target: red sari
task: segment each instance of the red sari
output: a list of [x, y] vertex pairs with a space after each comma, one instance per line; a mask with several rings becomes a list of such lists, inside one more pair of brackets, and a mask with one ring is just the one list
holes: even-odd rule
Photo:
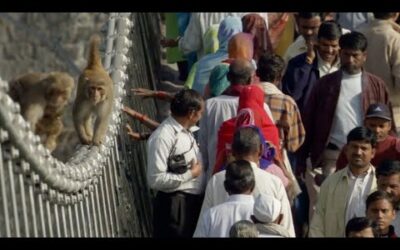
[[217, 152], [216, 151], [217, 157], [213, 172], [215, 173], [220, 171], [226, 161], [230, 151], [230, 148], [235, 130], [240, 127], [246, 125], [254, 125], [260, 128], [265, 138], [275, 149], [277, 159], [281, 160], [280, 151], [280, 145], [279, 132], [275, 124], [271, 120], [264, 108], [264, 91], [258, 86], [253, 84], [251, 85], [242, 87], [239, 98], [238, 115], [224, 122], [219, 129], [218, 133]]

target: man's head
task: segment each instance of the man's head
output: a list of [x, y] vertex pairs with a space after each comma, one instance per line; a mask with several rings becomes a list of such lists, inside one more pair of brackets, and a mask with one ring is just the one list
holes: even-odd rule
[[350, 168], [354, 168], [358, 169], [367, 167], [370, 163], [371, 160], [375, 154], [376, 139], [376, 135], [372, 131], [367, 128], [363, 127], [357, 127], [350, 131], [347, 137], [347, 143], [345, 147], [346, 152], [346, 156], [350, 166]]
[[377, 180], [378, 190], [385, 191], [393, 196], [393, 199], [396, 204], [397, 208], [400, 204], [400, 161], [385, 160], [377, 166], [376, 171], [376, 176]]
[[345, 236], [348, 238], [371, 238], [375, 237], [374, 234], [373, 222], [369, 219], [365, 217], [355, 217], [351, 219], [347, 222], [347, 223], [345, 231]]
[[229, 237], [232, 238], [256, 238], [259, 236], [259, 232], [255, 224], [250, 221], [246, 220], [240, 220], [232, 225], [229, 232]]
[[340, 52], [341, 68], [348, 74], [356, 74], [361, 72], [363, 66], [366, 60], [367, 56], [366, 50], [368, 45], [366, 37], [361, 33], [353, 31], [353, 32], [342, 35], [339, 40]]
[[246, 85], [250, 84], [255, 71], [253, 65], [249, 61], [242, 59], [236, 59], [229, 65], [229, 70], [227, 75], [227, 79], [229, 80], [231, 84], [237, 84]]
[[384, 104], [376, 103], [378, 104], [371, 104], [368, 108], [365, 117], [364, 122], [365, 126], [375, 133], [377, 137], [377, 141], [384, 141], [387, 137], [388, 136], [391, 129], [392, 123], [391, 114], [389, 108]]
[[176, 94], [171, 102], [170, 108], [173, 116], [184, 118], [187, 118], [191, 126], [195, 125], [200, 119], [204, 108], [204, 101], [202, 97], [199, 93], [194, 90], [188, 89], [183, 89]]
[[398, 12], [391, 12], [381, 13], [373, 12], [374, 18], [376, 19], [385, 20], [392, 19], [394, 21], [396, 20], [398, 16]]
[[303, 12], [299, 12], [298, 15], [298, 23], [299, 33], [303, 36], [306, 41], [306, 42], [312, 40], [316, 40], [317, 34], [322, 21], [321, 14], [322, 13]]
[[253, 210], [253, 214], [250, 218], [256, 223], [263, 223], [265, 224], [270, 223], [274, 223], [279, 224], [282, 219], [281, 208], [282, 207], [281, 202], [274, 197], [266, 194], [260, 193], [256, 198], [254, 204]]
[[339, 52], [339, 40], [342, 33], [341, 28], [336, 23], [331, 21], [326, 21], [328, 22], [323, 22], [319, 28], [318, 35], [318, 42], [317, 49], [319, 54], [324, 61], [329, 63], [333, 63], [337, 59]]
[[233, 156], [237, 159], [245, 159], [251, 161], [256, 162], [260, 159], [262, 151], [262, 144], [257, 129], [252, 127], [242, 127], [237, 129], [234, 135], [232, 145], [232, 152]]
[[372, 220], [376, 224], [376, 228], [379, 234], [387, 234], [389, 230], [389, 226], [395, 218], [396, 214], [394, 207], [394, 202], [392, 196], [387, 193], [383, 191], [376, 191], [369, 195], [366, 201], [366, 217]]
[[275, 54], [265, 53], [260, 57], [258, 62], [257, 67], [256, 73], [260, 80], [264, 82], [268, 82], [276, 84], [276, 85], [280, 83], [285, 66], [285, 62], [284, 61], [280, 56]]
[[249, 162], [245, 160], [237, 160], [228, 164], [226, 168], [224, 186], [229, 195], [240, 194], [251, 194], [254, 189], [255, 185], [255, 179], [253, 171], [251, 166]]

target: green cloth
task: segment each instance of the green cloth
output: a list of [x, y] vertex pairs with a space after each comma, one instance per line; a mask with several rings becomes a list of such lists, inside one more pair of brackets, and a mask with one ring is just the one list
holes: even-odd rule
[[[171, 13], [165, 13], [166, 36], [167, 39], [176, 39], [179, 35], [178, 20], [177, 13], [173, 13], [169, 12]], [[166, 49], [166, 55], [167, 63], [171, 64], [177, 62], [187, 60], [183, 57], [183, 53], [179, 50], [178, 46], [176, 47], [170, 47]]]

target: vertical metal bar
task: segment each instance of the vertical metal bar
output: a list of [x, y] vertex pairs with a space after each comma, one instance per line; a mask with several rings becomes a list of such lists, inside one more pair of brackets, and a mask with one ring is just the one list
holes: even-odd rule
[[57, 237], [61, 237], [60, 225], [59, 220], [58, 205], [55, 203], [52, 204], [54, 212], [54, 216], [56, 224], [56, 235]]
[[92, 225], [90, 212], [89, 205], [89, 200], [87, 195], [85, 198], [84, 196], [85, 205], [87, 216], [87, 221], [88, 221], [87, 223], [89, 227], [89, 237], [93, 237], [93, 234]]
[[39, 207], [40, 219], [42, 230], [42, 236], [45, 237], [47, 236], [46, 231], [45, 221], [44, 216], [44, 210], [42, 194], [38, 194], [38, 203]]
[[30, 203], [31, 212], [32, 218], [31, 216], [33, 227], [33, 235], [34, 237], [38, 237], [38, 228], [36, 214], [36, 210], [34, 198], [33, 186], [31, 185], [29, 185], [28, 188]]
[[[97, 217], [99, 214], [97, 210], [96, 212], [96, 206], [94, 200], [94, 192], [92, 191], [93, 192], [89, 192], [91, 207], [91, 208], [93, 212], [94, 213], [90, 213], [93, 215], [94, 229], [94, 237], [98, 237], [99, 235], [98, 226]], [[96, 183], [95, 185], [97, 185]]]
[[104, 192], [104, 188], [103, 179], [105, 174], [105, 170], [103, 168], [103, 174], [99, 179], [99, 185], [100, 189], [102, 210], [101, 212], [103, 213], [105, 221], [105, 224], [106, 236], [109, 237], [111, 236], [110, 231], [108, 214], [106, 213], [109, 211], [106, 202], [107, 202], [105, 196]]
[[68, 233], [67, 224], [65, 210], [65, 205], [60, 205], [61, 213], [62, 223], [63, 233], [63, 237], [68, 237]]
[[[29, 224], [28, 219], [27, 202], [25, 196], [25, 191], [24, 178], [22, 173], [18, 174], [18, 176], [21, 193], [22, 210], [24, 225], [25, 237], [29, 237]], [[22, 161], [21, 164], [23, 164]]]
[[111, 192], [111, 202], [113, 210], [113, 219], [115, 220], [116, 228], [116, 235], [120, 234], [119, 233], [118, 213], [117, 208], [117, 203], [115, 195], [116, 191], [116, 187], [114, 183], [113, 177], [112, 168], [114, 168], [114, 162], [113, 151], [111, 151], [111, 160], [108, 161], [111, 162], [111, 163], [108, 168], [110, 184]]
[[[72, 210], [71, 206], [73, 205], [69, 204], [67, 207], [69, 221], [70, 229], [70, 237], [75, 237], [74, 227], [73, 223], [72, 214]], [[75, 217], [78, 217], [78, 214], [75, 214]], [[79, 234], [78, 235], [79, 237]]]
[[75, 215], [75, 219], [77, 232], [77, 237], [82, 237], [80, 227], [79, 219], [78, 204], [80, 202], [77, 202], [73, 204], [74, 208]]
[[[80, 212], [82, 220], [82, 226], [84, 234], [83, 235], [84, 237], [88, 237], [87, 231], [86, 227], [87, 225], [84, 212], [83, 204], [84, 200], [83, 200], [79, 202]], [[79, 226], [78, 227], [79, 229]]]
[[2, 149], [0, 147], [0, 183], [1, 187], [2, 203], [3, 208], [4, 212], [5, 228], [6, 237], [11, 237], [10, 218], [9, 212], [8, 209], [8, 204], [7, 200], [8, 200], [6, 191], [5, 178], [4, 168], [3, 161]]
[[46, 211], [47, 218], [48, 222], [49, 232], [49, 237], [54, 237], [52, 221], [51, 215], [50, 204], [49, 200], [46, 199], [45, 201]]
[[[16, 197], [16, 193], [14, 180], [14, 176], [13, 169], [12, 160], [7, 160], [9, 184], [10, 185], [11, 197], [11, 203], [13, 212], [14, 224], [15, 229], [16, 237], [21, 237], [20, 231], [19, 218], [17, 207]], [[12, 150], [12, 146], [10, 149]]]
[[[109, 171], [105, 170], [104, 173], [104, 185], [106, 193], [106, 202], [108, 209], [108, 214], [110, 221], [111, 233], [111, 237], [114, 237], [115, 235], [115, 231], [113, 219], [112, 214], [112, 209], [110, 196], [109, 187], [112, 188], [108, 177], [109, 173]], [[107, 161], [109, 163], [104, 167], [107, 169], [111, 167], [109, 158]]]
[[[94, 194], [96, 201], [97, 210], [97, 214], [99, 219], [98, 226], [99, 224], [100, 237], [104, 237], [103, 225], [102, 214], [103, 214], [102, 211], [103, 210], [101, 204], [100, 206], [99, 195], [98, 187], [99, 183], [98, 183], [94, 185]], [[102, 177], [98, 178], [99, 179]]]

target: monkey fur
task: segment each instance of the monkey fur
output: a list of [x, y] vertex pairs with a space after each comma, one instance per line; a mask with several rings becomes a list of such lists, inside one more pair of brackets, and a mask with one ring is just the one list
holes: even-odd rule
[[99, 48], [100, 40], [99, 36], [95, 35], [91, 37], [88, 62], [87, 66], [82, 73], [79, 78], [76, 98], [73, 107], [73, 116], [75, 128], [82, 144], [91, 145], [91, 144], [98, 145], [102, 144], [107, 131], [109, 117], [112, 111], [113, 101], [114, 96], [113, 89], [113, 82], [109, 75], [102, 65], [98, 49]]
[[33, 73], [28, 73], [14, 80], [10, 81], [10, 89], [9, 93], [12, 99], [20, 104], [22, 116], [28, 121], [33, 131], [40, 136], [45, 146], [51, 151], [53, 151], [57, 145], [57, 139], [61, 132], [62, 132], [63, 126], [61, 117], [66, 105], [71, 97], [74, 86], [74, 80], [69, 74], [62, 72], [41, 73], [37, 72], [31, 72]]

